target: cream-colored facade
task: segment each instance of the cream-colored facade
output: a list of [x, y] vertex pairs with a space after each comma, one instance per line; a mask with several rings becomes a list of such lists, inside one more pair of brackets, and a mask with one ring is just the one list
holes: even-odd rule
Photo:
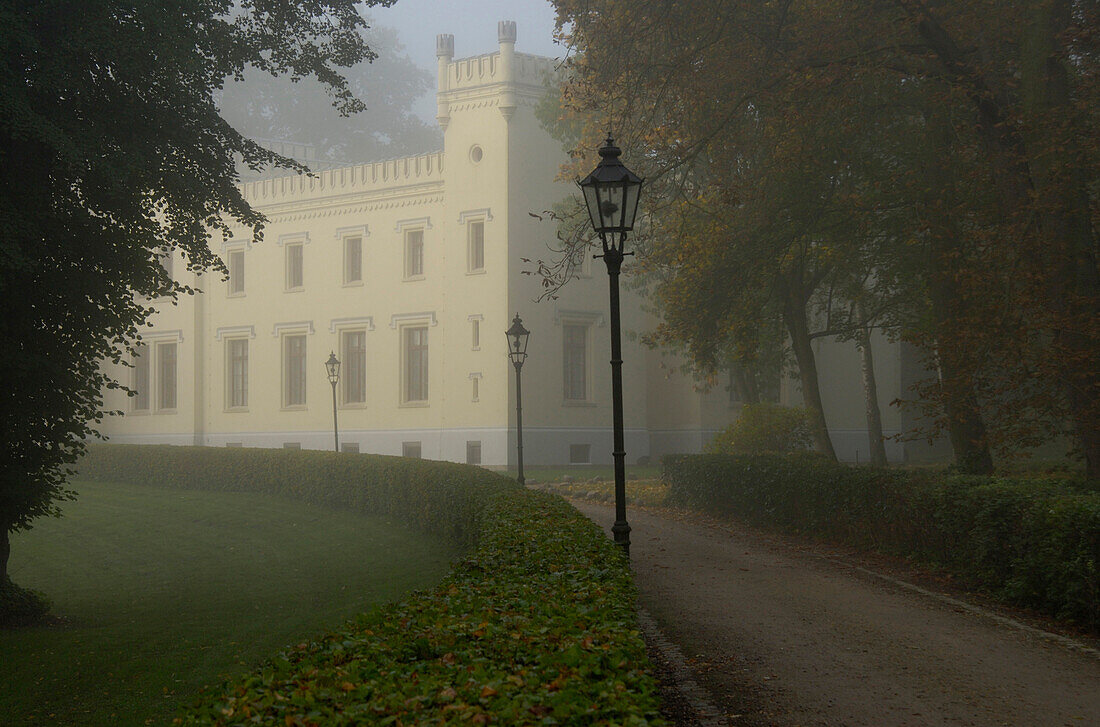
[[[542, 287], [527, 261], [545, 257], [556, 232], [553, 222], [536, 217], [575, 190], [555, 180], [564, 154], [533, 116], [554, 62], [515, 51], [515, 23], [501, 22], [497, 52], [455, 60], [453, 36], [438, 37], [438, 119], [444, 135], [442, 152], [322, 171], [314, 177], [289, 176], [244, 184], [246, 199], [269, 219], [263, 242], [253, 245], [243, 228], [235, 239], [211, 241], [231, 269], [231, 280], [189, 274], [177, 258], [174, 272], [203, 293], [161, 307], [143, 338], [148, 351], [137, 369], [118, 368], [115, 375], [148, 393], [129, 398], [117, 391], [106, 391], [107, 405], [126, 414], [106, 421], [103, 431], [115, 442], [151, 442], [216, 446], [333, 448], [332, 391], [323, 366], [331, 351], [342, 361], [341, 383], [336, 392], [342, 449], [506, 466], [515, 462], [515, 378], [503, 333], [517, 311], [532, 332], [522, 379], [525, 464], [610, 463], [612, 449], [607, 275], [597, 260], [554, 301], [536, 302]], [[694, 452], [739, 413], [723, 387], [704, 394], [678, 372], [678, 363], [643, 347], [628, 333], [623, 342], [627, 462], [636, 463], [670, 452]], [[866, 431], [850, 414], [862, 411], [857, 359], [836, 362], [857, 375], [855, 394], [830, 404], [846, 428]], [[641, 332], [649, 324], [638, 299], [624, 293], [623, 330]], [[896, 383], [887, 375], [880, 386], [885, 402], [896, 396]], [[841, 455], [851, 459], [853, 446], [839, 445]]]

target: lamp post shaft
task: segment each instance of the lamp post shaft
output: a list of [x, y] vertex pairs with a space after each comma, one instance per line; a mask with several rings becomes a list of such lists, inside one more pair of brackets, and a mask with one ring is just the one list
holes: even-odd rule
[[516, 374], [517, 406], [517, 457], [518, 471], [517, 482], [521, 485], [525, 483], [523, 464], [522, 414], [521, 363], [514, 363]]
[[333, 404], [334, 435], [334, 450], [339, 453], [338, 421], [337, 423], [337, 405], [336, 386], [336, 382], [332, 382]]
[[621, 338], [619, 289], [619, 279], [623, 253], [615, 248], [608, 250], [605, 244], [604, 259], [609, 276], [611, 331], [611, 351], [613, 414], [613, 452], [615, 483], [615, 520], [612, 529], [615, 542], [623, 547], [629, 557], [630, 542], [629, 535], [631, 529], [626, 518], [625, 495], [625, 457]]

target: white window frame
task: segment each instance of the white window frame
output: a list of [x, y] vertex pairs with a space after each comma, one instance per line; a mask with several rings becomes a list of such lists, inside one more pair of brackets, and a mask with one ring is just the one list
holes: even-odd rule
[[[224, 404], [226, 412], [248, 412], [248, 391], [250, 360], [250, 351], [249, 338], [244, 336], [224, 337], [225, 363], [225, 400]], [[234, 359], [233, 352], [234, 344], [244, 343], [244, 354], [243, 388], [243, 404], [234, 404], [235, 385]]]
[[[467, 274], [475, 275], [486, 273], [485, 258], [485, 242], [486, 222], [484, 218], [469, 219], [466, 224], [467, 235]], [[476, 229], [480, 229], [480, 240], [477, 240], [474, 233]]]
[[[156, 352], [155, 357], [156, 385], [155, 383], [156, 399], [155, 405], [157, 413], [173, 413], [178, 410], [179, 400], [179, 341], [157, 341], [154, 345]], [[166, 352], [170, 347], [172, 351], [171, 386], [171, 401], [169, 406], [165, 401], [167, 391], [166, 387], [165, 364]]]
[[[399, 327], [400, 337], [401, 362], [400, 383], [400, 404], [407, 407], [428, 406], [430, 401], [431, 383], [430, 379], [431, 365], [429, 329], [430, 325], [426, 322], [410, 323]], [[415, 399], [410, 397], [410, 370], [411, 364], [410, 336], [413, 330], [422, 330], [425, 336], [424, 349], [424, 359], [422, 379], [423, 391], [419, 392], [424, 396]]]
[[479, 372], [469, 373], [468, 378], [471, 382], [471, 402], [475, 403], [479, 401], [480, 387], [480, 381], [483, 375]]
[[[591, 347], [590, 343], [591, 335], [591, 324], [581, 321], [570, 320], [562, 322], [562, 364], [563, 383], [562, 397], [564, 405], [590, 404], [591, 380]], [[566, 377], [569, 367], [567, 329], [580, 329], [583, 333], [583, 340], [584, 348], [583, 353], [582, 372], [584, 376], [582, 397], [569, 396], [572, 392], [567, 388], [568, 381]]]
[[[367, 373], [367, 327], [346, 327], [338, 330], [342, 364], [341, 369], [339, 400], [341, 408], [364, 408], [367, 403], [367, 388], [369, 380]], [[362, 352], [362, 400], [350, 401], [348, 397], [348, 384], [351, 380], [351, 359], [348, 348], [347, 341], [348, 334], [358, 334], [362, 336], [363, 345]]]
[[[337, 238], [340, 242], [340, 251], [341, 259], [340, 266], [343, 272], [343, 287], [358, 287], [363, 285], [363, 255], [366, 248], [366, 238], [371, 233], [367, 229], [365, 223], [352, 228], [340, 228], [337, 232]], [[354, 278], [348, 275], [352, 272], [348, 262], [348, 255], [349, 247], [354, 240], [359, 240], [359, 270]]]
[[[131, 400], [130, 412], [134, 414], [149, 414], [153, 409], [152, 405], [154, 394], [152, 385], [153, 379], [153, 348], [144, 342], [137, 342], [134, 347], [139, 350], [130, 358], [133, 369], [131, 373], [131, 389], [138, 393]], [[143, 387], [139, 379], [139, 370], [143, 370], [145, 379]], [[139, 407], [139, 402], [142, 398], [144, 405]]]
[[[414, 227], [403, 230], [403, 281], [410, 281], [424, 280], [425, 276], [425, 229], [421, 227]], [[413, 262], [418, 258], [413, 253], [415, 236], [419, 236], [418, 269], [414, 270]]]
[[[308, 356], [309, 348], [307, 330], [284, 330], [280, 336], [280, 364], [281, 374], [280, 401], [282, 410], [305, 410], [308, 405]], [[302, 383], [301, 395], [303, 401], [295, 403], [290, 402], [289, 359], [289, 338], [301, 337], [305, 346], [302, 355], [302, 369], [301, 373]]]
[[[227, 297], [243, 297], [246, 292], [246, 262], [245, 249], [242, 245], [241, 247], [228, 249], [226, 253], [227, 258], [226, 265], [229, 276], [227, 283]], [[235, 271], [233, 262], [234, 258], [239, 255], [239, 270]]]
[[[148, 365], [146, 391], [146, 407], [141, 409], [135, 408], [135, 403], [131, 400], [128, 414], [139, 415], [173, 415], [178, 412], [180, 397], [180, 366], [182, 344], [184, 340], [181, 329], [155, 331], [142, 334], [140, 341], [136, 341], [135, 345], [145, 350], [142, 357]], [[163, 353], [161, 346], [175, 345], [175, 366], [173, 372], [174, 384], [174, 406], [168, 408], [162, 404], [162, 384], [161, 357]], [[130, 375], [131, 387], [137, 390], [137, 368]], [[137, 358], [132, 357], [131, 362], [136, 364]]]
[[480, 332], [481, 322], [484, 320], [484, 316], [480, 314], [466, 316], [471, 325], [471, 351], [480, 351]]
[[[304, 290], [304, 243], [300, 242], [289, 243], [284, 246], [284, 292], [298, 292]], [[297, 271], [299, 279], [297, 285], [293, 285], [292, 274], [292, 259], [295, 254], [297, 255], [299, 267]]]

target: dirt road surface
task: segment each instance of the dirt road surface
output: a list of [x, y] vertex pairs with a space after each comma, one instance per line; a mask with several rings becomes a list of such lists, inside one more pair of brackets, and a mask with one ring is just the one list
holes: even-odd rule
[[[779, 538], [736, 527], [689, 523], [660, 513], [630, 509], [631, 557], [643, 607], [653, 615], [665, 635], [679, 646], [691, 671], [730, 725], [892, 727], [939, 725], [1100, 726], [1100, 653], [1083, 641], [1080, 649], [997, 620], [996, 616], [921, 594]], [[607, 505], [573, 501], [579, 509], [609, 531], [614, 512]]]

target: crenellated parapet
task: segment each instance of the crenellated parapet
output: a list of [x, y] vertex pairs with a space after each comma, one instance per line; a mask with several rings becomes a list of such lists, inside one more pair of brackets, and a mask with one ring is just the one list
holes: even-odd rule
[[456, 104], [489, 97], [496, 97], [495, 103], [506, 118], [511, 118], [519, 98], [534, 98], [540, 96], [544, 90], [547, 77], [554, 72], [555, 62], [551, 59], [515, 52], [516, 26], [515, 21], [499, 21], [498, 26], [499, 51], [454, 60], [454, 36], [449, 34], [437, 36], [438, 79], [437, 118], [442, 128], [446, 129]]
[[443, 152], [434, 152], [424, 154], [321, 171], [311, 176], [303, 175], [292, 175], [242, 184], [243, 195], [250, 204], [265, 205], [334, 195], [376, 191], [396, 187], [441, 182], [443, 178]]

